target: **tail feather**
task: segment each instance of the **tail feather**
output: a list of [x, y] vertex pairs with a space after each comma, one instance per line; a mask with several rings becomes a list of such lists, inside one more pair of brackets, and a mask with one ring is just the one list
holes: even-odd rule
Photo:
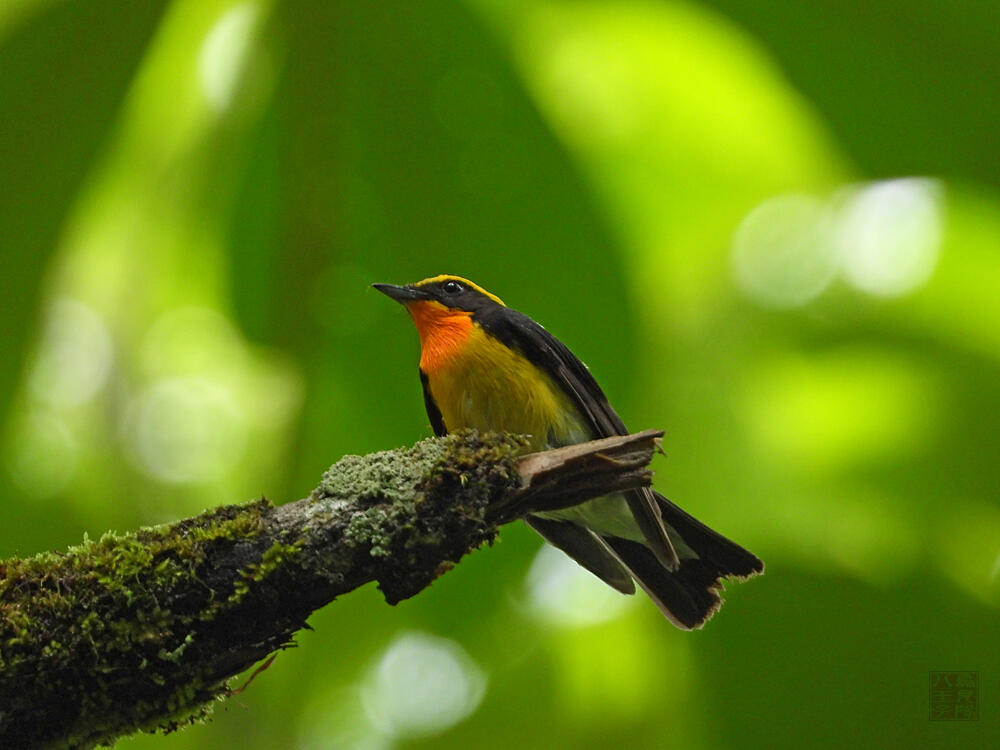
[[625, 594], [635, 594], [635, 588], [632, 577], [614, 554], [609, 551], [601, 538], [589, 529], [568, 521], [561, 521], [542, 518], [538, 516], [526, 516], [524, 521], [548, 542], [562, 551], [579, 564], [609, 585]]
[[651, 551], [641, 543], [616, 537], [603, 537], [605, 542], [661, 611], [676, 627], [686, 630], [698, 629], [721, 607], [722, 601], [719, 595], [721, 587], [717, 574], [710, 567], [697, 559], [684, 559], [673, 573], [665, 568]]
[[763, 562], [747, 550], [706, 526], [657, 493], [656, 496], [664, 521], [697, 557], [682, 557], [679, 566], [672, 571], [665, 567], [653, 552], [641, 543], [614, 536], [601, 535], [604, 542], [671, 622], [683, 630], [699, 629], [722, 605], [722, 579], [727, 577], [746, 578], [764, 572]]
[[718, 571], [718, 575], [728, 577], [747, 578], [764, 572], [764, 565], [762, 561], [746, 549], [705, 525], [658, 493], [654, 492], [664, 523], [679, 534], [700, 559]]

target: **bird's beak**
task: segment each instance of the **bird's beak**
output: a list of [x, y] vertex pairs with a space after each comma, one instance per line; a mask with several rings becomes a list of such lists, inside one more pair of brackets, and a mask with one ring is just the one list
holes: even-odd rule
[[391, 298], [401, 303], [406, 303], [415, 301], [428, 299], [427, 294], [418, 288], [411, 286], [400, 286], [391, 284], [379, 283], [374, 283], [371, 286]]

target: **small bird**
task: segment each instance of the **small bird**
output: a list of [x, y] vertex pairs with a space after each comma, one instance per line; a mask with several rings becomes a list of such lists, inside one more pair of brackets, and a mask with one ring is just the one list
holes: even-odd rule
[[[469, 280], [454, 275], [440, 275], [405, 286], [378, 283], [371, 286], [404, 305], [416, 324], [421, 346], [419, 370], [427, 413], [436, 436], [463, 428], [528, 435], [531, 450], [542, 450], [629, 433], [587, 368], [568, 348], [531, 318], [504, 305], [500, 299]], [[700, 628], [721, 606], [722, 577], [746, 578], [762, 573], [765, 565], [755, 555], [706, 526], [650, 488], [642, 488], [596, 498], [566, 509], [529, 515], [523, 520], [546, 540], [609, 585], [626, 595], [635, 593], [634, 578], [673, 625], [686, 630]]]

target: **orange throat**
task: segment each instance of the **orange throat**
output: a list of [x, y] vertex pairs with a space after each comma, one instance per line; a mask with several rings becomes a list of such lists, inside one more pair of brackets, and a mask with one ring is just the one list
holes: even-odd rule
[[420, 367], [428, 376], [445, 368], [458, 357], [470, 335], [473, 327], [471, 312], [450, 309], [435, 301], [416, 301], [406, 305], [416, 325], [421, 344]]

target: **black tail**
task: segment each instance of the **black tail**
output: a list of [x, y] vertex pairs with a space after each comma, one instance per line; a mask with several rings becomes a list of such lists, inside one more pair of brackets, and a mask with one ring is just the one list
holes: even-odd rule
[[721, 606], [722, 579], [726, 577], [747, 578], [764, 572], [763, 562], [750, 552], [705, 525], [660, 495], [654, 492], [664, 522], [697, 557], [693, 557], [685, 550], [678, 550], [681, 557], [680, 565], [673, 571], [668, 570], [646, 546], [641, 543], [616, 537], [601, 537], [670, 621], [682, 629], [699, 629]]
[[699, 521], [658, 493], [654, 492], [664, 523], [679, 534], [700, 559], [708, 563], [724, 577], [746, 578], [763, 573], [764, 565], [762, 561], [749, 551]]

